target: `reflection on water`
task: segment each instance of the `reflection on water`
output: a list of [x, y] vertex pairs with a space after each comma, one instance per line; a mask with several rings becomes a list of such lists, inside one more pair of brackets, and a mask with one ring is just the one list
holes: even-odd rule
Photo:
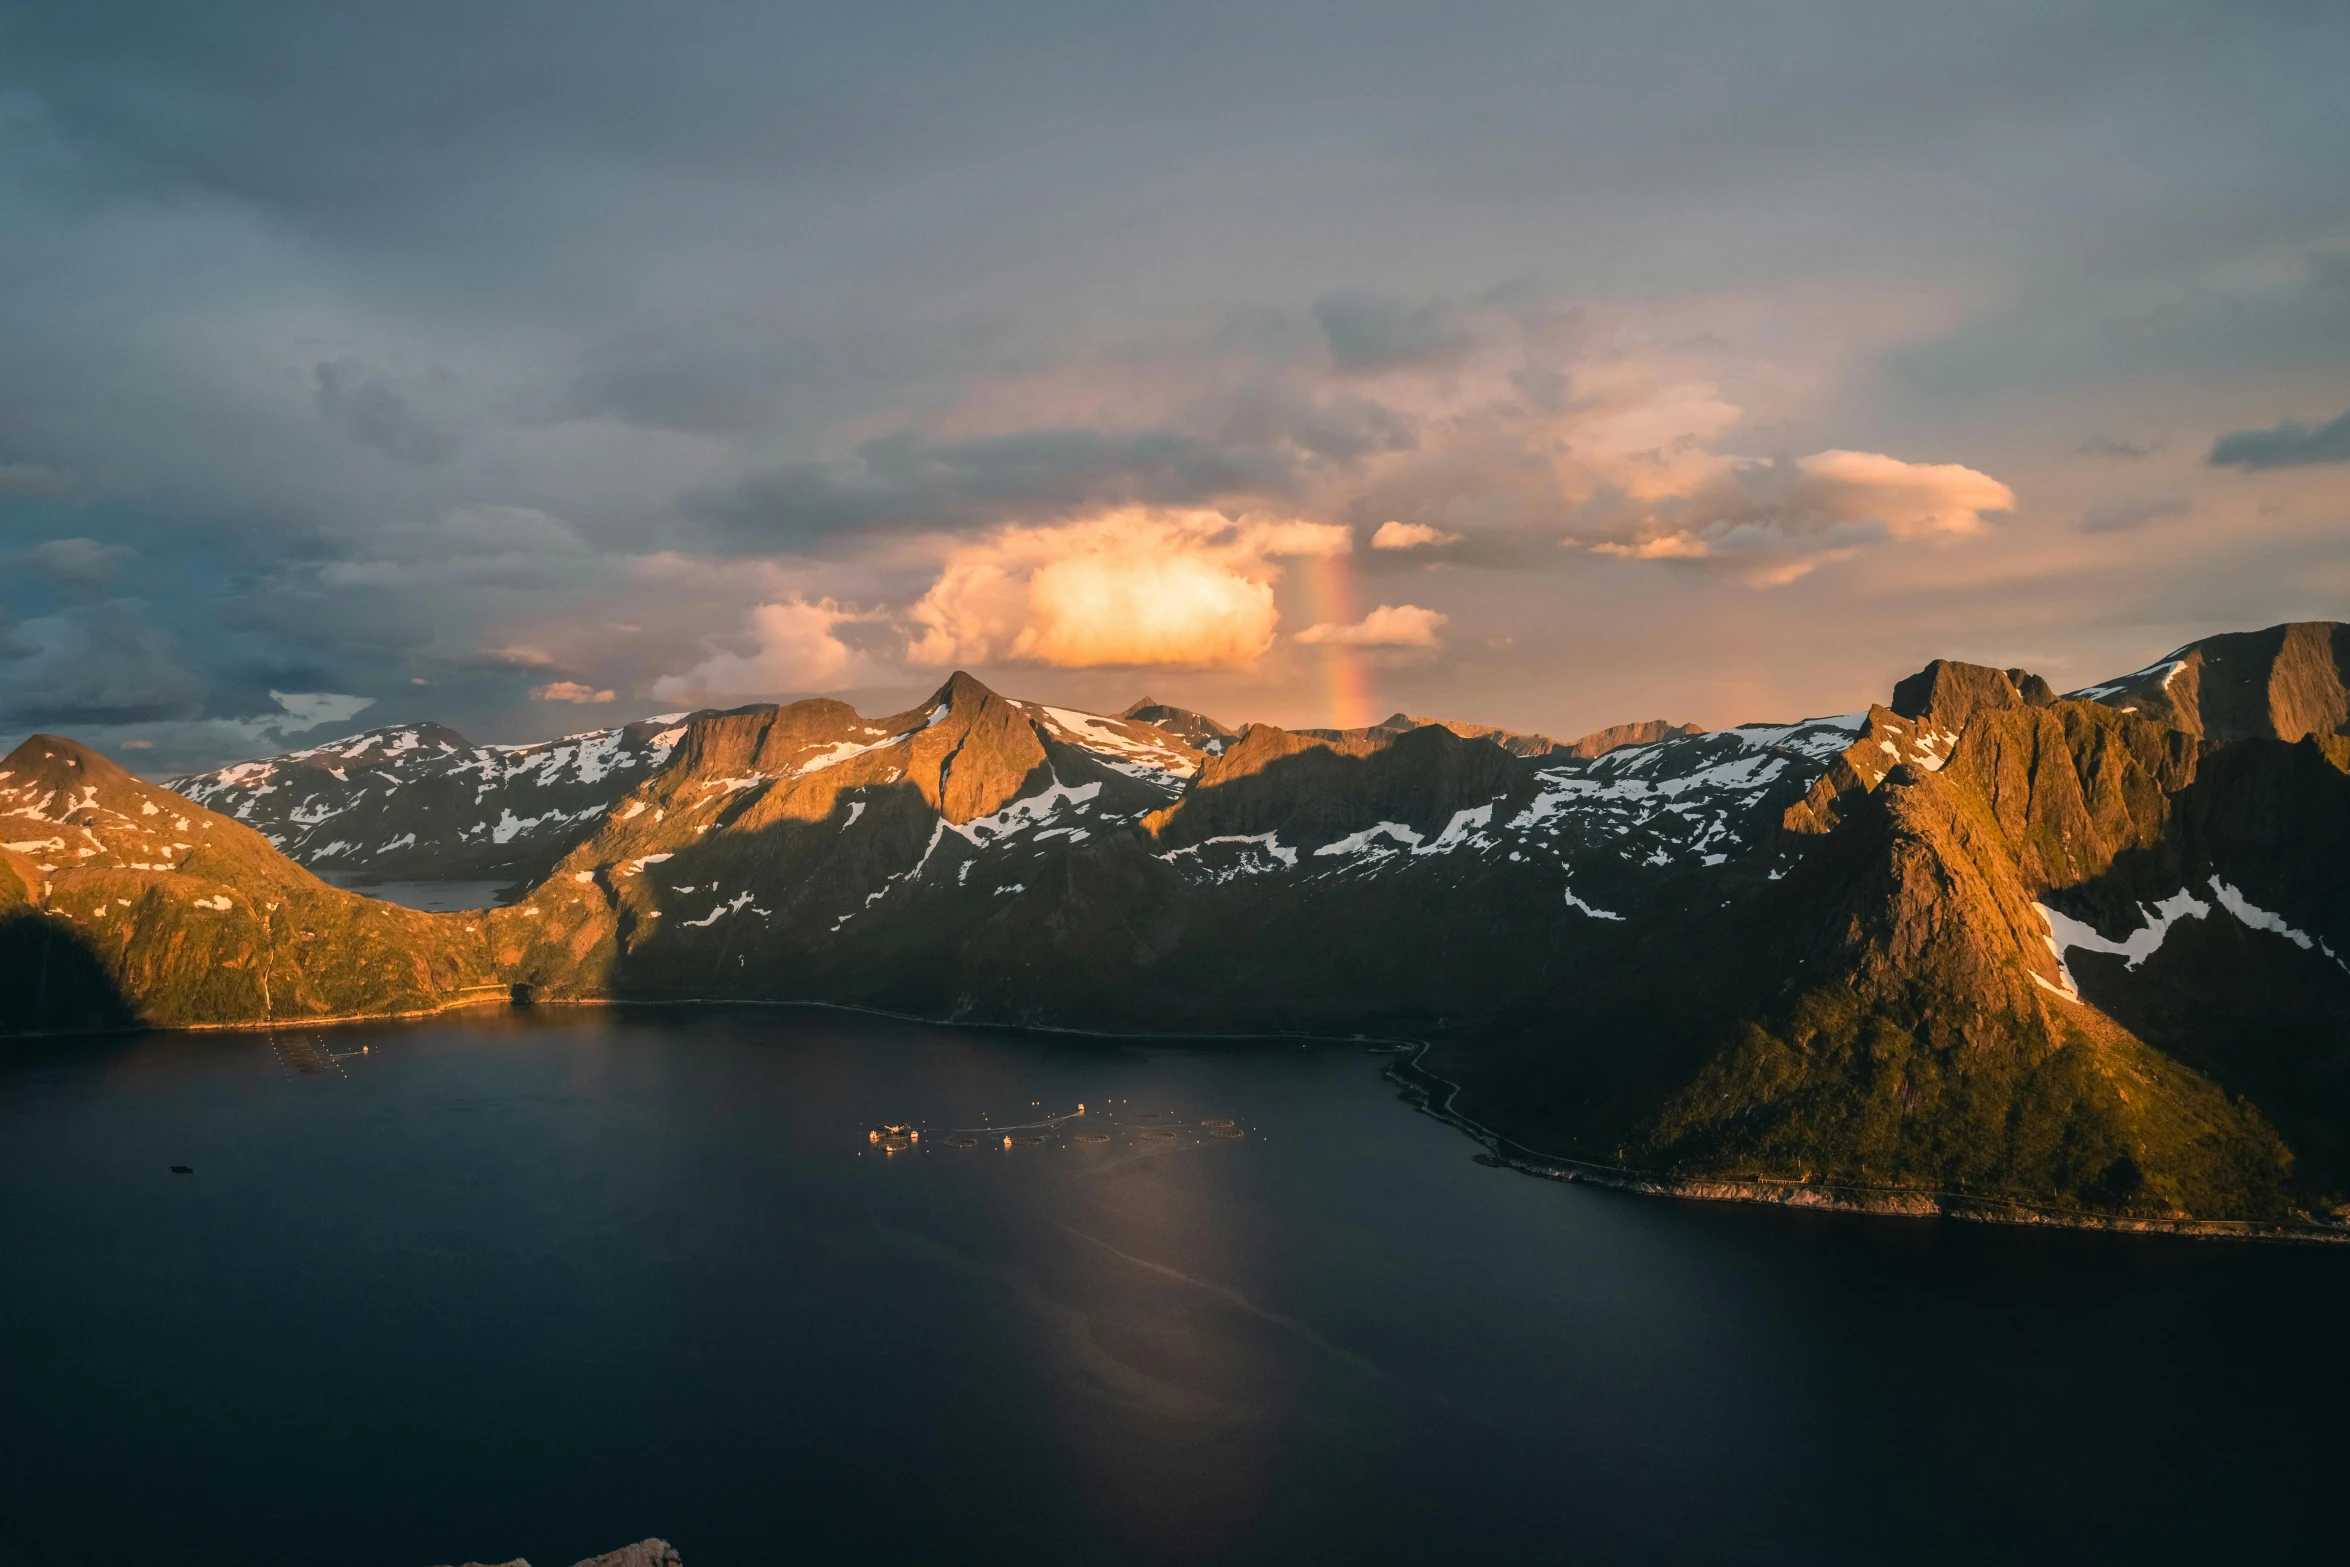
[[1004, 1150], [1049, 1148], [1094, 1151], [1120, 1146], [1141, 1147], [1153, 1152], [1172, 1152], [1170, 1145], [1194, 1145], [1208, 1139], [1226, 1141], [1243, 1139], [1248, 1133], [1227, 1115], [1189, 1122], [1173, 1110], [1134, 1110], [1121, 1103], [1096, 1107], [1088, 1120], [1088, 1107], [1081, 1102], [1067, 1112], [1048, 1112], [1028, 1121], [995, 1120], [983, 1114], [977, 1126], [935, 1128], [895, 1122], [867, 1129], [866, 1142], [887, 1157], [913, 1152], [964, 1151], [990, 1145]]
[[347, 1048], [336, 1048], [341, 1036], [322, 1030], [270, 1030], [263, 1036], [279, 1062], [286, 1070], [304, 1076], [349, 1076], [344, 1063], [368, 1055], [372, 1047], [367, 1042], [349, 1043]]
[[534, 1014], [367, 1028], [14, 1046], [0, 1065], [0, 1560], [381, 1564], [582, 1557], [617, 1540], [663, 1534], [697, 1567], [847, 1555], [886, 1533], [894, 1554], [1063, 1561], [1437, 1561], [1496, 1551], [1541, 1561], [1818, 1561], [2282, 1558], [2332, 1544], [2347, 1373], [2330, 1348], [2350, 1301], [2350, 1258], [2334, 1252], [1844, 1218], [1642, 1200], [1479, 1167], [1474, 1145], [1399, 1104], [1360, 1050], [1146, 1048], [980, 1034], [778, 1010]]

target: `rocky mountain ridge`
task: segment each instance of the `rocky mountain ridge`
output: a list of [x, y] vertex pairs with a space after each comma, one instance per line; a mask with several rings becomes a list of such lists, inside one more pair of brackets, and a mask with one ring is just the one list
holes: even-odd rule
[[534, 879], [599, 817], [619, 791], [664, 765], [684, 731], [681, 714], [529, 745], [476, 746], [452, 729], [433, 724], [396, 726], [168, 782], [169, 788], [254, 828], [290, 857], [316, 869], [352, 872], [380, 880]]
[[[829, 700], [686, 715], [609, 747], [645, 760], [608, 769], [521, 902], [470, 916], [412, 916], [406, 1010], [462, 1000], [464, 984], [504, 984], [535, 1000], [820, 1000], [965, 1021], [1141, 1033], [1356, 1033], [1421, 1039], [1479, 1121], [1563, 1157], [1695, 1185], [1777, 1180], [2025, 1203], [2138, 1219], [2326, 1217], [2350, 1182], [2350, 797], [2339, 628], [2321, 625], [2211, 639], [2133, 676], [2063, 698], [2029, 672], [1936, 661], [1862, 714], [1546, 750], [1535, 757], [1442, 723], [1329, 734], [1143, 722], [1017, 701], [959, 674], [911, 711], [873, 721]], [[269, 947], [270, 992], [177, 991], [133, 960], [184, 939], [168, 920], [106, 936], [80, 910], [97, 875], [186, 876], [118, 824], [106, 867], [32, 860], [11, 928], [71, 946], [130, 1014], [175, 1023], [321, 1014], [323, 978]], [[0, 803], [62, 842], [92, 818], [57, 815], [56, 779]], [[408, 807], [415, 778], [342, 805], [335, 832], [384, 842], [368, 812]], [[334, 756], [354, 786], [449, 740]], [[246, 833], [258, 854], [236, 872], [276, 889], [311, 879]], [[561, 765], [508, 768], [515, 788], [546, 771], [577, 785], [584, 736]]]
[[1397, 712], [1378, 724], [1353, 729], [1305, 728], [1295, 732], [1310, 738], [1343, 742], [1381, 740], [1428, 727], [1442, 727], [1463, 738], [1487, 740], [1513, 754], [1535, 761], [1570, 758], [1593, 759], [1611, 750], [1705, 732], [1700, 725], [1653, 719], [1609, 726], [1566, 743], [1540, 733], [1512, 731], [1501, 727]]
[[0, 1026], [10, 1031], [61, 1031], [145, 1023], [169, 1027], [421, 1013], [471, 1001], [504, 1001], [511, 988], [494, 967], [480, 916], [424, 914], [336, 889], [281, 854], [254, 830], [127, 773], [97, 753], [58, 737], [33, 736], [0, 761], [0, 997]]

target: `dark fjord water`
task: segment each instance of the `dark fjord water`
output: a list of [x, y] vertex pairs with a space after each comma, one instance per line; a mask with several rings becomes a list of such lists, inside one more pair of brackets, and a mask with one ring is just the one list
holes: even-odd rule
[[[801, 1011], [550, 1015], [282, 1036], [160, 1037], [11, 1048], [0, 1072], [0, 1561], [399, 1567], [526, 1554], [544, 1567], [658, 1532], [695, 1567], [868, 1556], [986, 1561], [1762, 1561], [2277, 1559], [2338, 1551], [2350, 1253], [1792, 1215], [1627, 1198], [1476, 1166], [1470, 1142], [1401, 1106], [1359, 1049], [1142, 1047], [984, 1035]], [[939, 1128], [1026, 1121], [1082, 1101], [1090, 1111], [1037, 1146], [945, 1148]], [[885, 1157], [864, 1134], [887, 1120], [928, 1121], [924, 1151]], [[1148, 1137], [1141, 1111], [1173, 1110], [1178, 1136]], [[1197, 1123], [1227, 1116], [1249, 1135], [1217, 1139]]]

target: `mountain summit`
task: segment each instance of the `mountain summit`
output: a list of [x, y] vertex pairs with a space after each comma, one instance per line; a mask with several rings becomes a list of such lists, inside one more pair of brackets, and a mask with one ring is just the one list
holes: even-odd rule
[[[1701, 1192], [2171, 1223], [2205, 1219], [2329, 1225], [2350, 1188], [2350, 748], [2341, 627], [2303, 625], [2204, 640], [2128, 676], [2061, 697], [2029, 671], [1936, 660], [1865, 712], [1707, 732], [1652, 720], [1571, 743], [1401, 715], [1363, 730], [1241, 730], [1147, 700], [1113, 718], [1006, 697], [960, 671], [908, 712], [872, 719], [829, 699], [684, 714], [531, 747], [471, 747], [447, 730], [384, 730], [155, 789], [64, 740], [27, 742], [0, 776], [8, 1027], [231, 1023], [425, 1009], [478, 997], [815, 1000], [949, 1019], [1119, 1032], [1364, 1034], [1422, 1041], [1457, 1113], [1546, 1167]], [[520, 875], [527, 889], [510, 908], [420, 916], [325, 887], [286, 854], [313, 864]]]

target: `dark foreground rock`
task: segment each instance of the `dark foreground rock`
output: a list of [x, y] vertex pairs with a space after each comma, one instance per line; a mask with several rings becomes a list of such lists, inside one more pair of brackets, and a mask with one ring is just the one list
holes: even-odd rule
[[[682, 1567], [682, 1560], [673, 1546], [659, 1538], [652, 1538], [576, 1563], [573, 1567]], [[516, 1558], [495, 1564], [468, 1562], [462, 1567], [531, 1567], [526, 1559]]]

